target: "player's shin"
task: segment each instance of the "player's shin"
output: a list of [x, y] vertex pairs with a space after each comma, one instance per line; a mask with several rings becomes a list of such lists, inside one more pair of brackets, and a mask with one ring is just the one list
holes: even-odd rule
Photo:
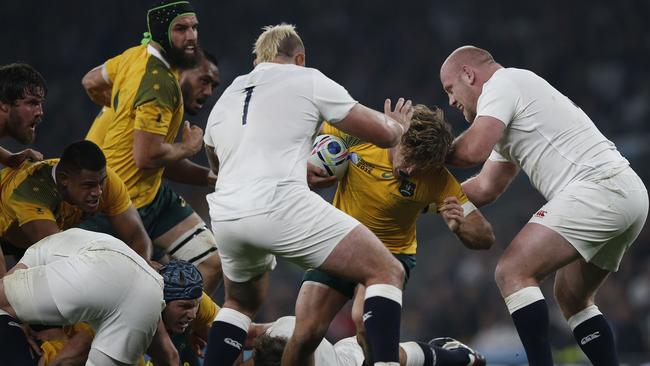
[[238, 357], [242, 350], [251, 321], [249, 317], [235, 310], [227, 308], [222, 308], [217, 315], [210, 331], [206, 355], [204, 366], [231, 366]]
[[363, 319], [370, 351], [374, 365], [399, 365], [399, 337], [402, 296], [402, 292], [399, 288], [385, 284], [375, 284], [367, 287], [365, 297]]
[[553, 366], [551, 350], [548, 336], [549, 318], [548, 309], [542, 293], [539, 287], [526, 287], [506, 297], [505, 301], [526, 352], [528, 360], [530, 366]]

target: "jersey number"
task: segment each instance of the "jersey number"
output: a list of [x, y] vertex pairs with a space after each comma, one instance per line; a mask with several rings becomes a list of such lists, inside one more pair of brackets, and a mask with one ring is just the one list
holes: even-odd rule
[[247, 117], [249, 106], [250, 101], [251, 99], [254, 86], [249, 87], [245, 88], [246, 95], [244, 103], [243, 113], [242, 120], [242, 125], [246, 125], [247, 121]]

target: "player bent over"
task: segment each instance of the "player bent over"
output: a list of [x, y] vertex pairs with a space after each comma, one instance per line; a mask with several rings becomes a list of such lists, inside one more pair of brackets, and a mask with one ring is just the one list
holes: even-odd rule
[[74, 324], [86, 321], [96, 331], [86, 365], [97, 366], [134, 365], [151, 343], [164, 307], [163, 290], [163, 279], [143, 258], [121, 241], [108, 235], [74, 228], [48, 237], [31, 246], [17, 265], [0, 282], [0, 310], [3, 314], [0, 318], [0, 334], [3, 341], [0, 352], [1, 365], [11, 364], [4, 358], [13, 354], [12, 343], [25, 341], [14, 324], [16, 320], [27, 323], [50, 325]]

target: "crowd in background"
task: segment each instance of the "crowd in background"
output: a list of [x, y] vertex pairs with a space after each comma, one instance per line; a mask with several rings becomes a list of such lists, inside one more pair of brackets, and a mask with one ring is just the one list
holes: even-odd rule
[[[296, 24], [306, 46], [308, 66], [316, 67], [346, 87], [362, 103], [380, 109], [385, 98], [405, 95], [422, 104], [446, 106], [447, 101], [438, 78], [439, 67], [451, 50], [466, 43], [488, 49], [502, 65], [529, 69], [545, 78], [585, 110], [603, 133], [615, 142], [647, 185], [650, 180], [650, 143], [650, 72], [646, 64], [650, 47], [650, 24], [645, 18], [650, 12], [650, 3], [642, 0], [547, 2], [405, 1], [254, 1], [240, 2], [196, 2], [201, 44], [218, 58], [223, 85], [215, 91], [218, 96], [234, 77], [252, 68], [251, 44], [262, 26], [283, 21]], [[402, 327], [403, 339], [427, 339], [446, 334], [463, 340], [492, 356], [492, 360], [521, 361], [523, 352], [492, 275], [501, 250], [544, 201], [521, 176], [496, 204], [482, 209], [497, 235], [497, 245], [488, 252], [473, 252], [463, 247], [435, 214], [422, 217], [418, 226], [418, 262], [405, 293]], [[0, 14], [0, 38], [5, 46], [0, 55], [0, 64], [24, 60], [37, 68], [49, 82], [44, 121], [38, 128], [35, 147], [47, 157], [57, 157], [68, 143], [83, 138], [99, 108], [89, 101], [79, 82], [86, 71], [140, 41], [146, 25], [144, 15], [149, 2], [117, 1], [103, 2], [44, 2], [30, 0], [2, 3]], [[650, 361], [650, 228], [646, 228], [623, 260], [620, 271], [610, 276], [596, 301], [613, 324], [621, 354], [630, 354], [633, 359]], [[264, 321], [291, 313], [303, 271], [283, 261], [272, 275], [270, 296], [258, 319]], [[563, 361], [580, 360], [580, 354], [556, 305], [551, 306], [553, 340]], [[208, 190], [176, 187], [208, 223], [209, 217], [204, 197]], [[341, 315], [330, 328], [331, 339], [349, 335], [353, 328], [349, 319]], [[459, 112], [444, 108], [457, 134], [467, 126]], [[203, 127], [210, 107], [191, 120]], [[542, 286], [547, 298], [552, 298], [552, 278]], [[462, 180], [476, 171], [452, 171]], [[3, 141], [3, 146], [15, 149], [16, 145]], [[331, 189], [322, 194], [331, 198]], [[203, 155], [195, 160], [205, 162]]]

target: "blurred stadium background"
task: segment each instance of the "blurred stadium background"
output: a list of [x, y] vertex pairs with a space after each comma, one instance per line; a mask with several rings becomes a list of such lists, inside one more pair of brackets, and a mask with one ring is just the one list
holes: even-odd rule
[[[322, 1], [239, 1], [193, 1], [200, 20], [199, 36], [201, 44], [218, 57], [223, 85], [216, 90], [214, 100], [237, 75], [248, 72], [252, 65], [251, 47], [262, 26], [282, 22], [295, 23], [307, 47], [307, 62], [346, 87], [362, 103], [380, 109], [385, 97], [407, 96], [419, 103], [443, 106], [457, 134], [467, 126], [459, 113], [449, 108], [438, 78], [439, 66], [453, 49], [467, 43], [488, 49], [502, 65], [530, 69], [545, 78], [585, 110], [604, 134], [612, 139], [646, 183], [650, 183], [650, 90], [648, 60], [650, 53], [650, 2], [642, 0], [596, 1], [432, 1]], [[401, 338], [425, 340], [446, 334], [463, 340], [487, 354], [492, 364], [526, 364], [523, 350], [492, 278], [497, 258], [514, 235], [544, 201], [522, 175], [495, 205], [482, 209], [497, 234], [497, 246], [488, 252], [472, 252], [463, 248], [435, 215], [422, 218], [418, 228], [419, 247], [418, 262], [405, 296]], [[140, 41], [146, 26], [145, 15], [150, 1], [21, 1], [3, 1], [0, 7], [0, 65], [21, 60], [35, 66], [47, 79], [49, 91], [45, 117], [38, 129], [35, 147], [49, 157], [57, 157], [68, 143], [83, 138], [99, 108], [90, 102], [80, 84], [81, 77], [90, 69]], [[613, 274], [599, 293], [598, 305], [608, 315], [616, 333], [621, 358], [632, 365], [650, 361], [650, 232], [647, 225], [634, 246], [630, 249], [618, 273]], [[257, 320], [266, 321], [291, 313], [303, 271], [282, 261], [272, 276], [270, 295]], [[551, 305], [552, 335], [557, 363], [576, 364], [585, 362], [555, 304]], [[209, 217], [204, 197], [208, 190], [179, 185], [178, 189], [209, 224]], [[340, 315], [329, 330], [332, 340], [351, 334], [352, 325], [347, 317]], [[201, 114], [189, 119], [203, 128], [212, 103]], [[542, 286], [547, 299], [552, 297], [552, 278]], [[474, 171], [454, 171], [461, 180]], [[3, 139], [1, 145], [15, 149], [21, 148]], [[321, 192], [331, 198], [332, 190]], [[195, 161], [206, 162], [202, 154]]]

